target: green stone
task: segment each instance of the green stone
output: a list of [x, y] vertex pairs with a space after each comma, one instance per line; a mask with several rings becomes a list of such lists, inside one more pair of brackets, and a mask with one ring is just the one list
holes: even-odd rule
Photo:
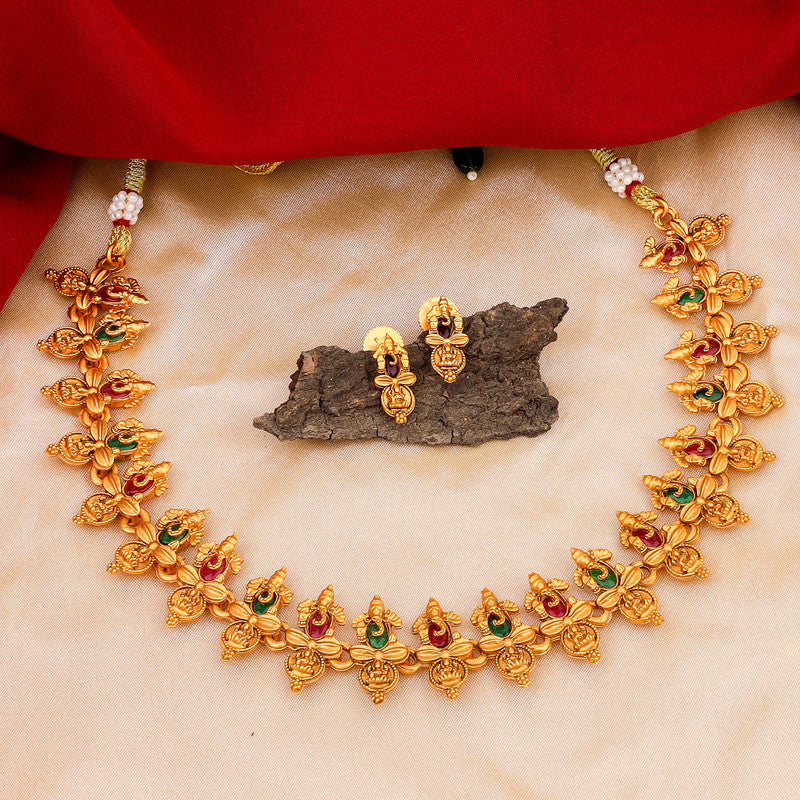
[[260, 615], [268, 612], [275, 604], [277, 600], [277, 594], [269, 590], [264, 590], [253, 598], [251, 605], [254, 613]]
[[367, 627], [367, 640], [370, 646], [376, 649], [382, 649], [389, 642], [389, 627], [385, 622], [381, 628], [375, 621], [371, 621]]
[[118, 329], [116, 324], [108, 324], [110, 325], [101, 327], [96, 333], [96, 338], [110, 343], [114, 343], [122, 340], [125, 336], [125, 332], [114, 333], [113, 330]]
[[119, 434], [117, 434], [108, 439], [108, 443], [109, 447], [117, 449], [123, 452], [129, 451], [134, 449], [138, 446], [138, 442], [135, 440], [121, 442]]
[[488, 617], [487, 622], [490, 630], [492, 634], [500, 638], [505, 638], [511, 633], [512, 627], [511, 622], [506, 615], [493, 614]]
[[175, 522], [163, 528], [159, 533], [158, 538], [159, 543], [167, 546], [174, 542], [178, 541], [184, 538], [188, 535], [188, 528], [183, 528], [181, 522]]
[[667, 489], [663, 492], [664, 496], [672, 499], [679, 504], [686, 504], [694, 500], [695, 496], [692, 490], [687, 487], [680, 486], [682, 487], [672, 487]]
[[710, 402], [715, 403], [722, 399], [724, 393], [722, 388], [714, 384], [710, 384], [702, 386], [695, 391], [693, 395], [694, 399], [704, 399]]
[[606, 576], [602, 577], [602, 570], [598, 568], [589, 569], [589, 574], [598, 586], [605, 589], [609, 589], [615, 587], [618, 581], [616, 573], [610, 567]]
[[699, 287], [693, 287], [688, 291], [683, 293], [679, 298], [677, 302], [680, 306], [692, 303], [700, 302], [705, 298], [705, 293], [703, 289]]

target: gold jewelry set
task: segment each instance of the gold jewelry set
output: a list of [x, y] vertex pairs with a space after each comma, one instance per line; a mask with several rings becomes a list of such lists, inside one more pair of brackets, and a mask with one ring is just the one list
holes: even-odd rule
[[[60, 405], [76, 412], [83, 428], [46, 449], [68, 464], [84, 466], [97, 490], [84, 501], [74, 520], [77, 524], [103, 525], [116, 521], [125, 537], [107, 569], [112, 573], [153, 574], [172, 589], [167, 600], [167, 625], [195, 620], [207, 613], [224, 623], [221, 638], [223, 660], [252, 651], [285, 652], [284, 666], [293, 692], [315, 682], [328, 671], [356, 670], [358, 682], [379, 704], [403, 677], [424, 669], [432, 686], [449, 698], [457, 697], [470, 672], [492, 663], [501, 677], [522, 686], [529, 685], [535, 661], [557, 645], [569, 656], [591, 662], [599, 660], [599, 631], [616, 615], [634, 623], [659, 625], [662, 621], [652, 586], [661, 574], [682, 580], [708, 576], [698, 544], [701, 529], [726, 529], [749, 520], [729, 491], [729, 471], [752, 471], [775, 456], [742, 429], [741, 416], [759, 416], [784, 403], [764, 382], [751, 380], [743, 359], [764, 349], [776, 330], [751, 321], [735, 323], [729, 308], [747, 300], [762, 279], [734, 270], [722, 271], [707, 253], [724, 238], [727, 216], [701, 216], [688, 222], [609, 150], [593, 150], [613, 190], [650, 212], [663, 240], [648, 239], [640, 266], [661, 269], [669, 278], [653, 302], [679, 321], [698, 314], [703, 323], [699, 334], [687, 330], [666, 357], [686, 365], [687, 377], [668, 386], [691, 413], [711, 412], [706, 428], [689, 425], [660, 440], [679, 468], [643, 477], [656, 511], [617, 512], [620, 544], [635, 551], [630, 563], [618, 563], [607, 549], [572, 549], [575, 585], [589, 590], [589, 597], [573, 596], [566, 581], [529, 574], [523, 603], [500, 599], [486, 587], [469, 619], [479, 634], [473, 638], [457, 631], [462, 619], [432, 598], [410, 628], [421, 642], [414, 648], [396, 637], [403, 621], [376, 596], [352, 622], [357, 641], [351, 644], [337, 633], [347, 619], [330, 586], [298, 605], [296, 625], [283, 617], [292, 596], [285, 569], [249, 580], [239, 597], [227, 583], [243, 564], [235, 536], [203, 542], [208, 511], [168, 508], [154, 515], [150, 502], [166, 492], [170, 463], [149, 461], [150, 451], [163, 434], [132, 417], [111, 421], [111, 409], [133, 409], [155, 386], [129, 368], [111, 369], [109, 356], [133, 345], [149, 323], [135, 318], [131, 310], [147, 302], [138, 281], [124, 274], [139, 197], [111, 205], [115, 225], [106, 253], [91, 270], [69, 267], [46, 272], [56, 289], [71, 300], [69, 322], [39, 343], [40, 349], [60, 358], [76, 358], [81, 376], [62, 378], [41, 391]], [[368, 338], [378, 365], [377, 385], [383, 389], [383, 408], [400, 423], [413, 411], [412, 376], [401, 336], [386, 330]], [[459, 314], [450, 301], [441, 296], [422, 307], [434, 368], [447, 381], [453, 381], [464, 366]], [[128, 169], [124, 192], [141, 193], [145, 161], [133, 160]], [[700, 474], [689, 478], [683, 471], [698, 467]]]
[[[377, 364], [378, 373], [374, 380], [376, 386], [382, 388], [381, 401], [383, 410], [398, 423], [405, 423], [415, 406], [415, 398], [410, 388], [416, 381], [416, 376], [410, 369], [408, 355], [401, 335], [394, 329], [381, 326], [371, 330], [365, 337], [363, 350], [372, 351]], [[456, 306], [444, 296], [436, 298], [430, 298], [420, 309], [419, 316], [421, 328], [428, 333], [424, 341], [432, 347], [431, 366], [447, 383], [453, 383], [466, 366], [466, 359], [462, 349], [470, 340], [463, 332], [463, 319]]]

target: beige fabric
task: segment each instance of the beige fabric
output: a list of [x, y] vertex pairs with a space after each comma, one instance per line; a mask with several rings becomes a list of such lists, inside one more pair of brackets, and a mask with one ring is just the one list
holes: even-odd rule
[[[431, 594], [467, 621], [483, 586], [521, 602], [528, 572], [571, 577], [570, 546], [611, 548], [622, 561], [614, 510], [644, 511], [650, 500], [637, 476], [669, 469], [673, 462], [655, 441], [691, 419], [664, 385], [683, 376], [680, 366], [662, 359], [685, 326], [649, 303], [664, 276], [635, 269], [652, 226], [648, 215], [610, 193], [587, 153], [490, 150], [478, 182], [466, 182], [443, 151], [288, 163], [265, 179], [222, 167], [152, 163], [130, 263], [151, 301], [142, 314], [153, 323], [136, 348], [114, 359], [158, 383], [135, 416], [167, 432], [155, 455], [174, 462], [168, 494], [153, 507], [210, 507], [209, 538], [239, 533], [245, 567], [235, 586], [285, 564], [298, 601], [332, 582], [351, 619], [377, 592], [404, 619], [404, 637]], [[219, 659], [219, 624], [210, 619], [171, 630], [164, 626], [166, 589], [153, 579], [109, 575], [104, 569], [121, 537], [115, 529], [74, 528], [69, 520], [91, 487], [85, 475], [43, 455], [44, 447], [77, 425], [37, 391], [75, 368], [37, 353], [34, 343], [65, 320], [66, 301], [40, 280], [45, 268], [93, 264], [109, 229], [104, 210], [124, 174], [124, 162], [81, 162], [63, 212], [0, 316], [3, 387], [0, 393], [1, 616], [5, 650], [0, 676], [4, 798], [29, 800], [258, 797], [510, 798], [605, 797], [797, 797], [800, 699], [797, 600], [798, 409], [800, 145], [797, 102], [789, 100], [731, 116], [697, 132], [624, 151], [684, 214], [729, 212], [734, 222], [717, 254], [721, 263], [763, 275], [764, 286], [739, 315], [779, 325], [783, 333], [752, 364], [753, 374], [780, 389], [786, 408], [746, 424], [779, 458], [755, 475], [735, 478], [732, 489], [754, 521], [735, 531], [704, 534], [702, 546], [711, 575], [704, 583], [657, 583], [665, 624], [645, 630], [618, 619], [602, 634], [602, 659], [596, 666], [570, 660], [558, 649], [541, 660], [527, 691], [503, 682], [490, 667], [470, 676], [459, 701], [450, 702], [429, 688], [423, 675], [405, 680], [382, 707], [374, 708], [352, 674], [330, 675], [298, 696], [290, 695], [280, 656], [259, 652], [224, 665]], [[443, 291], [467, 314], [505, 300], [526, 305], [551, 296], [567, 297], [571, 308], [543, 357], [542, 375], [560, 404], [560, 419], [547, 435], [465, 449], [367, 443], [280, 443], [251, 425], [252, 418], [284, 401], [298, 351], [325, 342], [357, 349], [366, 330], [385, 323], [413, 338], [419, 303]]]

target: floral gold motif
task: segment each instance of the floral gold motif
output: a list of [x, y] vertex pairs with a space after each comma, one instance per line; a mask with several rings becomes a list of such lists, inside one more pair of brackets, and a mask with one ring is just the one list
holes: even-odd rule
[[399, 333], [389, 328], [377, 328], [366, 335], [364, 348], [372, 351], [377, 364], [378, 373], [374, 379], [375, 386], [382, 388], [381, 401], [383, 410], [399, 424], [405, 423], [415, 406], [415, 397], [409, 387], [416, 382], [416, 376], [410, 371], [408, 354], [403, 345], [403, 340]]
[[656, 580], [656, 572], [640, 562], [625, 566], [620, 564], [612, 566], [610, 562], [612, 555], [610, 551], [602, 549], [595, 549], [585, 552], [573, 547], [572, 556], [578, 567], [574, 573], [573, 578], [576, 585], [586, 587], [597, 593], [597, 606], [608, 611], [619, 610], [623, 616], [635, 623], [659, 625], [663, 622], [663, 618], [658, 612], [658, 603], [654, 594], [647, 587]]
[[[215, 608], [224, 607], [235, 600], [232, 591], [225, 585], [225, 581], [231, 573], [237, 573], [244, 562], [235, 550], [237, 539], [236, 535], [231, 535], [218, 544], [211, 542], [203, 543], [198, 549], [194, 563], [190, 564], [180, 561], [176, 573], [177, 581], [183, 585], [171, 593], [168, 603], [169, 613], [166, 620], [168, 626], [173, 627], [180, 621], [188, 622], [198, 619], [208, 606]], [[226, 609], [222, 616], [227, 616]]]
[[196, 546], [203, 537], [205, 520], [209, 510], [191, 511], [184, 509], [171, 509], [164, 513], [155, 525], [150, 522], [148, 516], [142, 515], [141, 510], [136, 522], [129, 518], [128, 522], [122, 526], [125, 532], [136, 537], [136, 541], [125, 542], [117, 548], [114, 559], [106, 569], [111, 573], [142, 574], [156, 565], [169, 572], [177, 569], [178, 561], [177, 553], [188, 546]]
[[659, 530], [652, 524], [659, 515], [655, 512], [644, 512], [634, 515], [624, 512], [617, 512], [620, 523], [620, 540], [623, 546], [635, 548], [642, 556], [642, 563], [651, 568], [657, 568], [663, 565], [672, 576], [681, 579], [688, 579], [694, 577], [704, 579], [709, 575], [708, 571], [703, 565], [702, 555], [694, 544], [699, 536], [699, 526], [693, 523], [677, 523], [662, 526]]
[[305, 686], [315, 682], [321, 677], [327, 664], [338, 671], [344, 671], [352, 667], [353, 663], [347, 656], [345, 643], [337, 639], [334, 632], [337, 624], [344, 624], [346, 620], [344, 609], [334, 603], [334, 594], [332, 586], [328, 586], [320, 594], [317, 600], [307, 599], [298, 605], [299, 628], [288, 628], [285, 632], [285, 642], [293, 651], [286, 657], [285, 670], [290, 679], [291, 692], [300, 692]]
[[395, 630], [403, 626], [399, 616], [385, 607], [380, 597], [375, 596], [371, 602], [368, 611], [357, 616], [351, 624], [357, 633], [358, 643], [350, 646], [349, 653], [353, 662], [360, 666], [358, 680], [363, 689], [371, 694], [372, 699], [375, 704], [383, 703], [387, 694], [398, 684], [400, 672], [397, 665], [403, 664], [410, 656], [410, 648], [398, 641]]
[[762, 416], [774, 408], [781, 408], [784, 404], [784, 398], [773, 392], [771, 388], [760, 381], [748, 381], [748, 369], [743, 363], [738, 362], [731, 366], [723, 368], [719, 374], [710, 380], [698, 381], [695, 374], [690, 373], [686, 380], [668, 384], [667, 388], [678, 396], [686, 409], [692, 412], [715, 410], [720, 418], [730, 418], [740, 413], [750, 416]]
[[709, 472], [714, 475], [722, 474], [730, 467], [743, 471], [753, 471], [764, 463], [774, 461], [776, 456], [773, 452], [765, 450], [759, 441], [753, 437], [741, 435], [741, 424], [737, 418], [722, 419], [718, 417], [713, 420], [704, 436], [698, 436], [696, 426], [688, 425], [681, 428], [671, 437], [666, 437], [659, 440], [660, 444], [670, 450], [678, 465], [684, 469], [690, 466], [707, 466]]
[[247, 652], [254, 649], [261, 642], [268, 644], [273, 649], [282, 649], [279, 635], [283, 629], [283, 624], [277, 615], [282, 607], [291, 601], [293, 594], [285, 585], [286, 569], [281, 567], [269, 578], [255, 578], [248, 582], [243, 602], [232, 602], [228, 608], [229, 615], [234, 621], [223, 630], [220, 637], [223, 647], [221, 658], [225, 661], [230, 660], [234, 654]]
[[469, 338], [463, 332], [463, 319], [456, 306], [445, 295], [438, 298], [430, 298], [421, 308], [419, 314], [421, 326], [427, 333], [424, 341], [432, 347], [431, 363], [435, 371], [448, 383], [453, 383], [465, 367], [466, 359], [462, 349], [469, 342]]
[[418, 662], [429, 667], [429, 682], [437, 690], [444, 693], [449, 700], [457, 697], [470, 669], [477, 669], [486, 662], [486, 655], [482, 653], [474, 654], [476, 642], [463, 637], [454, 627], [461, 624], [461, 618], [453, 612], [444, 612], [441, 606], [434, 598], [430, 598], [425, 611], [415, 622], [411, 630], [419, 636], [422, 644], [415, 653]]
[[580, 600], [566, 594], [570, 585], [565, 581], [558, 579], [546, 581], [536, 573], [530, 573], [529, 578], [530, 591], [525, 596], [525, 610], [535, 613], [543, 620], [539, 628], [540, 633], [548, 639], [559, 641], [564, 651], [574, 658], [587, 660], [591, 663], [595, 663], [600, 659], [598, 628], [607, 624], [611, 618], [611, 612], [599, 608], [592, 601]]
[[501, 676], [521, 686], [528, 686], [535, 663], [535, 656], [542, 655], [549, 649], [550, 639], [543, 637], [539, 643], [535, 643], [538, 633], [536, 628], [523, 624], [516, 615], [519, 611], [519, 605], [509, 600], [500, 601], [488, 588], [482, 590], [482, 605], [474, 610], [470, 620], [483, 634], [477, 645], [488, 657], [495, 657], [495, 666]]

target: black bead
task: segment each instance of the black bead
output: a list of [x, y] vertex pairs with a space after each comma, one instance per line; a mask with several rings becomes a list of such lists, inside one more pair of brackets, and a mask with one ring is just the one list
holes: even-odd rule
[[482, 147], [462, 147], [458, 148], [452, 148], [451, 152], [453, 161], [457, 168], [465, 175], [472, 171], [478, 172], [482, 167], [484, 163], [484, 155]]

